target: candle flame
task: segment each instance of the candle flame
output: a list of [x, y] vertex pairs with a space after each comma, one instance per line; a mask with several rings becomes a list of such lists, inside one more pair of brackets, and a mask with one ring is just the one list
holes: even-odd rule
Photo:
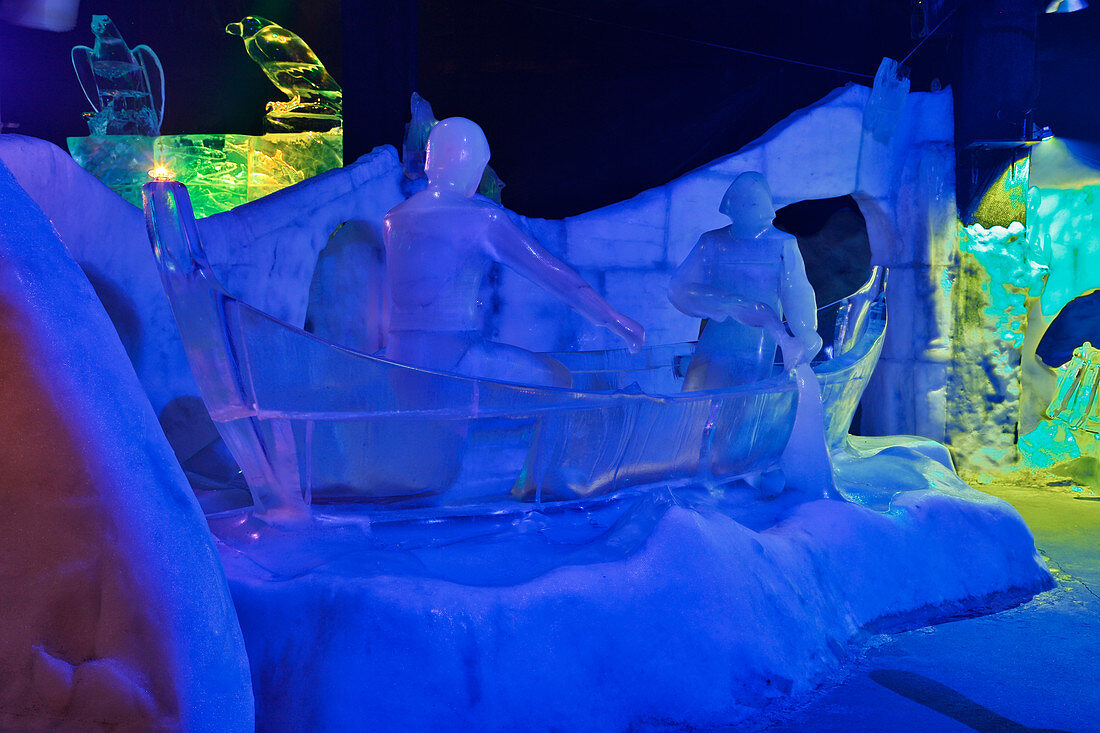
[[148, 174], [154, 181], [163, 182], [172, 180], [174, 176], [174, 172], [170, 169], [163, 165], [158, 165], [148, 172]]

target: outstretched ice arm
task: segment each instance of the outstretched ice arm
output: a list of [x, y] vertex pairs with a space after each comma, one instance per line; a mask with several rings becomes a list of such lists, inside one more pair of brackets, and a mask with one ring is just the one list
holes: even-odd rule
[[617, 311], [609, 304], [576, 272], [528, 236], [501, 212], [497, 213], [489, 232], [488, 244], [495, 259], [546, 290], [596, 325], [606, 328], [624, 340], [632, 353], [638, 353], [644, 342], [644, 329], [639, 323]]

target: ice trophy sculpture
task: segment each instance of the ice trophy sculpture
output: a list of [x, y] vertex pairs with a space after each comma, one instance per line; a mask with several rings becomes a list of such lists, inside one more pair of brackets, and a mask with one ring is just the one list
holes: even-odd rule
[[342, 122], [342, 92], [340, 87], [308, 45], [294, 33], [267, 19], [256, 16], [248, 16], [237, 22], [228, 24], [225, 29], [228, 34], [241, 37], [249, 57], [259, 65], [272, 84], [288, 97], [288, 101], [273, 101], [268, 103], [265, 118], [265, 126], [268, 132], [326, 132], [340, 127]]
[[383, 228], [391, 302], [386, 357], [404, 364], [446, 372], [519, 383], [567, 387], [573, 382], [568, 369], [551, 357], [483, 339], [477, 304], [478, 287], [494, 259], [539, 285], [597, 325], [608, 329], [623, 339], [633, 353], [641, 349], [645, 336], [641, 325], [613, 309], [586, 281], [521, 231], [498, 205], [473, 198], [491, 153], [481, 127], [466, 118], [449, 118], [434, 126], [428, 139], [425, 168], [429, 186], [388, 212]]
[[[165, 97], [163, 69], [156, 54], [146, 44], [128, 48], [112, 20], [106, 15], [93, 15], [91, 25], [95, 40], [94, 48], [75, 46], [71, 52], [71, 60], [82, 89], [94, 112], [87, 117], [91, 136], [118, 135], [155, 136], [159, 134], [163, 118]], [[152, 79], [158, 80], [159, 104], [155, 101]]]

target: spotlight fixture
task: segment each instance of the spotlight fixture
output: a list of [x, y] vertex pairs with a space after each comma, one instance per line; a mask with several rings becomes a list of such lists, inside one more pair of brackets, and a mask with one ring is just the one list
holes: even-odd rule
[[1070, 13], [1085, 9], [1089, 6], [1088, 0], [1052, 0], [1045, 10], [1046, 14], [1059, 13]]

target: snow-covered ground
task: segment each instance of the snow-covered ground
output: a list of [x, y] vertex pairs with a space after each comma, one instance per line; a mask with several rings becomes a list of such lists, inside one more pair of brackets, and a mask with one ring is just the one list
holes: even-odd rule
[[977, 486], [1012, 503], [1028, 521], [1040, 552], [1055, 576], [1058, 586], [1009, 611], [967, 619], [958, 622], [874, 637], [860, 656], [842, 669], [842, 678], [824, 686], [790, 710], [773, 709], [773, 715], [746, 730], [773, 733], [873, 733], [902, 730], [966, 733], [973, 730], [1100, 731], [1100, 691], [1091, 672], [1100, 653], [1100, 556], [1095, 547], [1100, 528], [1100, 506], [1096, 489], [1061, 476], [1018, 471], [981, 479]]
[[798, 699], [827, 677], [869, 633], [905, 628], [1019, 603], [1052, 584], [1021, 516], [1009, 504], [969, 488], [943, 462], [946, 452], [926, 440], [858, 439], [859, 450], [838, 462], [838, 487], [855, 501], [799, 501], [788, 495], [761, 502], [747, 488], [714, 495], [687, 487], [655, 488], [582, 505], [546, 505], [541, 512], [501, 511], [475, 518], [375, 520], [370, 529], [353, 509], [318, 511], [319, 532], [303, 541], [233, 515], [212, 519], [253, 669], [258, 726], [266, 730], [617, 730], [706, 729], [748, 720], [777, 700]]

